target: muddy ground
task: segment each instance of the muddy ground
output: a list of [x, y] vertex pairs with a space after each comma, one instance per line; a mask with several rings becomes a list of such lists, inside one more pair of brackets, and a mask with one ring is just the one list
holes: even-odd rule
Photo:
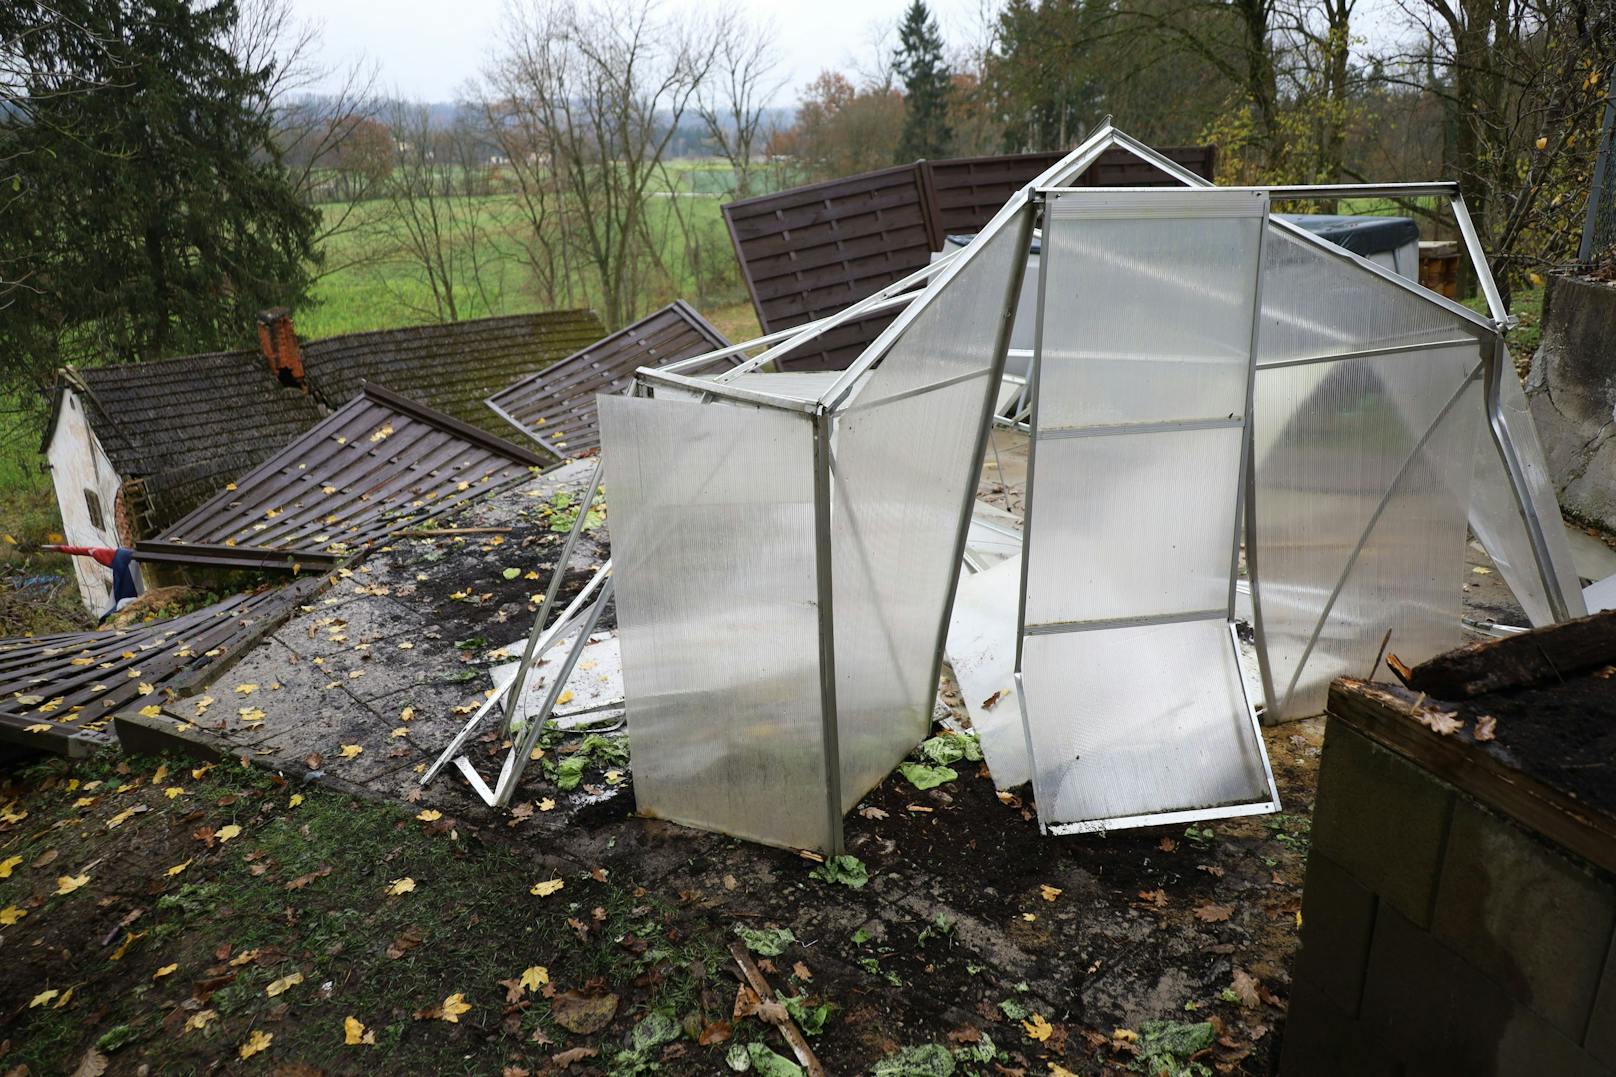
[[[775, 1073], [794, 1055], [776, 1027], [740, 1003], [730, 946], [742, 938], [829, 1074], [1273, 1073], [1284, 1025], [1322, 728], [1318, 720], [1264, 729], [1284, 814], [1194, 826], [1056, 838], [1040, 835], [1028, 789], [998, 795], [986, 771], [962, 762], [956, 779], [924, 792], [893, 773], [847, 816], [847, 843], [858, 869], [831, 882], [815, 859], [634, 816], [633, 777], [623, 736], [547, 733], [508, 814], [487, 810], [452, 772], [422, 790], [419, 777], [490, 687], [489, 671], [525, 633], [560, 545], [553, 494], [583, 480], [588, 466], [550, 474], [436, 525], [480, 530], [400, 539], [355, 566], [214, 683], [161, 706], [170, 749], [219, 757], [210, 771], [184, 759], [96, 759], [12, 769], [0, 818], [0, 962], [0, 1072], [71, 1073], [86, 1060], [111, 1072], [721, 1074], [745, 1056], [750, 1072]], [[563, 601], [606, 553], [603, 525], [573, 560]], [[509, 745], [490, 731], [473, 740], [470, 754], [490, 778]], [[1496, 601], [1497, 577], [1475, 572], [1469, 602]]]

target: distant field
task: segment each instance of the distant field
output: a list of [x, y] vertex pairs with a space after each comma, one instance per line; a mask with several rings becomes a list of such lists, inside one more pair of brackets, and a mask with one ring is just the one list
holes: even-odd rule
[[[664, 274], [647, 285], [640, 306], [648, 310], [680, 296], [701, 306], [733, 304], [745, 298], [720, 208], [734, 184], [730, 168], [715, 161], [678, 161], [669, 166], [669, 183], [651, 201], [646, 228], [660, 245]], [[380, 201], [360, 204], [353, 212], [354, 230], [335, 238], [325, 249], [327, 272], [316, 284], [313, 305], [295, 312], [298, 332], [308, 338], [410, 325], [437, 320], [430, 288], [420, 267], [403, 258], [374, 260], [377, 243], [370, 229], [391, 209]], [[485, 273], [488, 296], [467, 294], [460, 303], [460, 318], [521, 313], [558, 306], [595, 306], [589, 275], [581, 269], [574, 271], [571, 292], [562, 291], [553, 304], [535, 292], [523, 256], [521, 238], [527, 227], [516, 195], [498, 194], [477, 200], [476, 207], [489, 242]], [[339, 213], [342, 206], [322, 206], [329, 215]], [[688, 226], [690, 247], [680, 223], [681, 215]]]

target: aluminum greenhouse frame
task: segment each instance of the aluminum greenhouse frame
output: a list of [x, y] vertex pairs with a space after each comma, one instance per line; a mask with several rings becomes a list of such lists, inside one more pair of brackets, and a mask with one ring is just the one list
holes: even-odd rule
[[[941, 655], [983, 453], [1040, 202], [1118, 147], [1195, 187], [1211, 186], [1107, 125], [1011, 198], [969, 245], [826, 319], [636, 375], [632, 396], [600, 398], [604, 474], [610, 495], [615, 593], [640, 812], [775, 845], [840, 852], [843, 815], [930, 731]], [[1449, 196], [1494, 312], [1489, 320], [1279, 219], [1262, 218], [1255, 330], [1243, 358], [1249, 404], [1238, 413], [1236, 463], [1220, 448], [1219, 521], [1244, 524], [1264, 691], [1271, 714], [1300, 713], [1337, 672], [1365, 672], [1389, 620], [1395, 651], [1412, 662], [1455, 638], [1466, 517], [1536, 624], [1580, 613], [1581, 600], [1538, 447], [1501, 335], [1507, 323], [1456, 187], [1448, 183], [1369, 186], [1226, 188], [1202, 194], [1260, 202], [1373, 194]], [[1089, 829], [1264, 810], [1277, 806], [1250, 706], [1230, 716], [1240, 736], [1200, 755], [1188, 729], [1157, 739], [1148, 749], [1250, 777], [1232, 796], [1164, 785], [1123, 807], [1061, 804], [1057, 766], [1038, 777], [1041, 822], [1059, 829]], [[899, 315], [845, 372], [765, 373], [762, 368], [846, 322], [887, 310]], [[1097, 521], [1090, 492], [1051, 484], [1030, 482], [1029, 542], [1040, 542], [1038, 514], [1065, 503], [1057, 541], [1089, 532], [1090, 555], [1129, 541], [1126, 516]], [[1050, 602], [1055, 621], [1085, 617], [1084, 566], [1027, 582], [1022, 602]], [[1173, 646], [1133, 639], [1134, 688], [1175, 669]], [[1204, 622], [1229, 632], [1235, 554], [1225, 545], [1219, 582], [1231, 597]], [[1058, 760], [1071, 746], [1027, 723], [1029, 755]], [[690, 376], [714, 359], [761, 351], [719, 375]], [[1098, 738], [1095, 766], [1139, 747]], [[1070, 710], [1081, 685], [1056, 686], [1048, 705]], [[1141, 529], [1173, 525], [1158, 507], [1131, 519]], [[1187, 413], [1156, 410], [1136, 421], [1178, 423]], [[1136, 705], [1125, 685], [1108, 698], [1119, 713]], [[1106, 616], [1151, 618], [1121, 603]], [[1222, 711], [1239, 686], [1225, 682]], [[1075, 290], [1060, 305], [1081, 309]]]

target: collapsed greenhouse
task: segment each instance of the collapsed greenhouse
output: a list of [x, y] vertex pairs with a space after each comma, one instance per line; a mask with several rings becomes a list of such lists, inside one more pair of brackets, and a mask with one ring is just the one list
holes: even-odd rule
[[[1461, 641], [1458, 605], [1467, 528], [1483, 543], [1534, 625], [1585, 612], [1539, 447], [1501, 332], [1509, 324], [1452, 183], [1218, 189], [1108, 125], [1016, 193], [966, 245], [828, 318], [637, 374], [630, 395], [599, 398], [603, 477], [611, 495], [612, 551], [594, 607], [615, 600], [639, 811], [773, 845], [839, 852], [843, 815], [928, 734], [983, 452], [992, 424], [1019, 423], [1032, 436], [1015, 647], [1018, 710], [1042, 825], [1061, 833], [1275, 811], [1279, 808], [1235, 627], [1250, 621], [1266, 722], [1318, 713], [1331, 678], [1377, 665], [1386, 646], [1415, 663]], [[1366, 196], [1449, 198], [1492, 310], [1484, 317], [1269, 212], [1271, 203]], [[843, 323], [891, 311], [898, 316], [844, 371], [770, 371]], [[1102, 154], [1124, 150], [1182, 184], [1146, 190], [1067, 187]], [[525, 684], [532, 658], [573, 632], [580, 647], [594, 622], [581, 597], [551, 626], [547, 600], [514, 683]], [[1005, 377], [1005, 370], [1024, 288], [1036, 289], [1028, 378]], [[500, 784], [507, 791], [525, 759], [519, 737]], [[751, 357], [717, 374], [694, 374], [751, 351]]]

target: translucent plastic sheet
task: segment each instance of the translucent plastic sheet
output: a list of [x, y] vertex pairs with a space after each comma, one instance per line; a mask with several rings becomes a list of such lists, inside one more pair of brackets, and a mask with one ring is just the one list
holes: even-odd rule
[[1247, 192], [1092, 192], [1051, 193], [1045, 219], [1037, 397], [1025, 540], [1026, 574], [1021, 623], [1020, 694], [1041, 824], [1058, 832], [1130, 826], [1271, 810], [1278, 804], [1242, 678], [1230, 622], [1235, 524], [1241, 481], [1258, 265], [1267, 202]]
[[599, 404], [611, 522], [617, 607], [638, 808], [644, 813], [776, 845], [820, 849], [832, 847], [819, 675], [812, 424], [801, 415], [780, 411], [666, 400], [600, 397]]
[[984, 428], [997, 386], [992, 374], [996, 346], [1012, 295], [1013, 274], [1026, 258], [1018, 216], [1006, 222], [905, 329], [834, 420], [831, 520], [838, 731], [843, 809], [850, 808], [929, 733], [936, 690], [935, 673], [959, 566], [958, 539], [976, 488], [979, 432]]
[[1210, 811], [1267, 802], [1270, 794], [1264, 758], [1249, 715], [1228, 624], [1221, 619], [1027, 637], [1023, 650], [1024, 708], [1033, 745], [1035, 793], [1040, 814], [1053, 827], [1081, 830], [1153, 823], [1152, 816], [1190, 809]]
[[1329, 681], [1340, 674], [1367, 676], [1388, 628], [1390, 651], [1416, 662], [1461, 642], [1460, 607], [1466, 514], [1482, 416], [1481, 347], [1474, 325], [1385, 281], [1351, 261], [1303, 242], [1270, 224], [1264, 249], [1262, 321], [1253, 420], [1255, 475], [1254, 588], [1270, 720], [1299, 717], [1322, 710]]
[[[1484, 427], [1479, 440], [1469, 517], [1470, 525], [1535, 627], [1553, 623], [1555, 619], [1517, 500], [1495, 440]], [[1520, 381], [1506, 350], [1500, 369], [1499, 393], [1505, 430], [1520, 460], [1529, 488], [1529, 499], [1542, 525], [1559, 589], [1571, 617], [1585, 616], [1587, 610], [1564, 532], [1554, 489]]]

